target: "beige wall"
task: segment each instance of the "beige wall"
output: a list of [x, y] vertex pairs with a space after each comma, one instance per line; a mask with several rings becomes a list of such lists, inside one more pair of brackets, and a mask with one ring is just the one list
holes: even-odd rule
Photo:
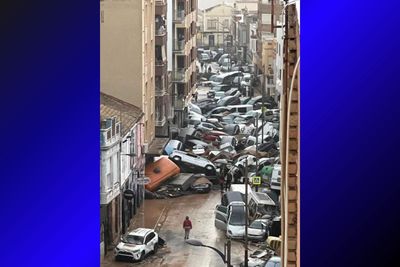
[[101, 91], [141, 108], [145, 114], [145, 142], [150, 142], [154, 137], [155, 130], [154, 93], [154, 21], [155, 3], [148, 0], [121, 0], [117, 1], [105, 0], [100, 2], [101, 17], [100, 30], [100, 77], [101, 81], [100, 85]]

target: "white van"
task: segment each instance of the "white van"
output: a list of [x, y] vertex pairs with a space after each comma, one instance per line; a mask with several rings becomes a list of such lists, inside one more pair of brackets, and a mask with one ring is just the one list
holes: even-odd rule
[[[267, 214], [271, 215], [272, 213], [276, 211], [276, 203], [272, 200], [268, 194], [260, 192], [253, 191], [249, 184], [248, 187], [248, 200], [247, 200], [249, 212], [249, 219], [252, 220], [259, 218], [263, 215]], [[245, 200], [245, 184], [231, 184], [231, 191], [240, 192]]]
[[274, 168], [272, 172], [271, 179], [271, 189], [276, 190], [281, 190], [281, 165], [277, 164], [273, 166], [275, 167]]
[[253, 106], [251, 105], [231, 105], [227, 106], [230, 110], [231, 113], [236, 113], [245, 114], [249, 111], [253, 110]]

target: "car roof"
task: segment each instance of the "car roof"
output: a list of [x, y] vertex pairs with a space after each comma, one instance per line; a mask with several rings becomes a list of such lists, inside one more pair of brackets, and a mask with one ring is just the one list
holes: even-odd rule
[[129, 235], [143, 236], [144, 237], [147, 233], [155, 231], [153, 229], [145, 228], [138, 228], [134, 230], [130, 232], [129, 231]]

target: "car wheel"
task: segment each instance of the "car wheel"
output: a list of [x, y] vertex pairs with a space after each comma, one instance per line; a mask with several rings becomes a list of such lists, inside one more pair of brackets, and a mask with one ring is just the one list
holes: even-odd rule
[[144, 260], [145, 256], [145, 252], [143, 251], [142, 251], [140, 259], [140, 261]]
[[176, 161], [181, 161], [181, 157], [177, 156], [175, 156], [172, 158]]
[[154, 255], [157, 251], [158, 249], [158, 244], [155, 244], [153, 247], [153, 251], [152, 251]]

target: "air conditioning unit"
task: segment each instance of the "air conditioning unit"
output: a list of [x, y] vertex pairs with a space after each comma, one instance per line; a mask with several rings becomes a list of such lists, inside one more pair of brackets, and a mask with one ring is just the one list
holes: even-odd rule
[[148, 153], [148, 149], [149, 145], [148, 143], [144, 143], [142, 147], [142, 154], [144, 154]]

